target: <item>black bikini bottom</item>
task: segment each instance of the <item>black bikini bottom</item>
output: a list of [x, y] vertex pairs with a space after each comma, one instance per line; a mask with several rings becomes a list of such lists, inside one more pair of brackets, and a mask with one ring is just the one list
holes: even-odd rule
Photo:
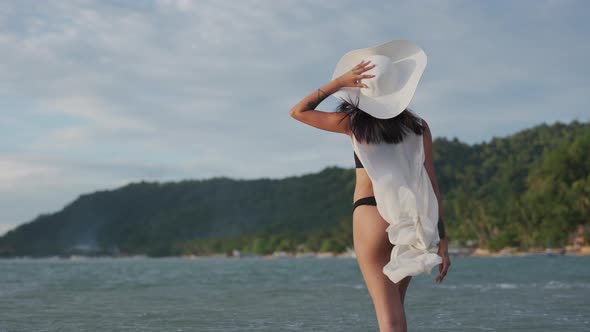
[[361, 205], [369, 205], [376, 206], [377, 204], [375, 198], [375, 196], [367, 196], [369, 197], [364, 197], [359, 199], [354, 202], [352, 211], [354, 211], [355, 208]]
[[[377, 204], [375, 198], [375, 196], [367, 196], [369, 197], [365, 197], [361, 198], [354, 202], [352, 212], [353, 210], [353, 213], [355, 208], [361, 205], [369, 205], [376, 206]], [[443, 222], [439, 219], [439, 221], [437, 225], [440, 239], [444, 239], [446, 236], [445, 226]]]

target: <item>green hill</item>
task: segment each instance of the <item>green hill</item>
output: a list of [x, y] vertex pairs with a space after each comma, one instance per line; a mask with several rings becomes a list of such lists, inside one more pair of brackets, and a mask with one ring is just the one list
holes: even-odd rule
[[[133, 183], [120, 188], [81, 195], [57, 213], [41, 215], [0, 237], [0, 256], [43, 256], [73, 254], [130, 254], [167, 255], [220, 253], [238, 249], [248, 252], [269, 253], [275, 250], [321, 250], [340, 251], [352, 246], [351, 205], [355, 179], [355, 168], [328, 167], [318, 173], [277, 179], [236, 180], [225, 177], [164, 183], [154, 182]], [[454, 139], [438, 138], [434, 140], [435, 166], [444, 201], [445, 221], [451, 243], [460, 247], [468, 240], [476, 241], [481, 247], [495, 250], [507, 245], [523, 248], [564, 246], [576, 225], [589, 223], [590, 191], [590, 124], [574, 121], [568, 124], [539, 125], [502, 138], [494, 138], [489, 142], [469, 145]]]

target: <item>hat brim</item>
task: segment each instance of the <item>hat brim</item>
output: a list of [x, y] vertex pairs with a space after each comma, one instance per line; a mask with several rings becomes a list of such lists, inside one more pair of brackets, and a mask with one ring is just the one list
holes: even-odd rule
[[395, 117], [405, 110], [413, 98], [419, 82], [427, 64], [427, 57], [424, 51], [414, 43], [408, 40], [393, 40], [377, 46], [350, 51], [343, 56], [338, 63], [332, 77], [333, 80], [350, 70], [368, 56], [377, 55], [381, 55], [389, 57], [394, 64], [403, 61], [410, 61], [414, 63], [413, 69], [404, 85], [399, 90], [387, 95], [376, 97], [369, 97], [363, 94], [360, 87], [344, 87], [332, 94], [332, 96], [345, 100], [356, 102], [358, 97], [358, 106], [360, 109], [374, 117], [382, 119]]

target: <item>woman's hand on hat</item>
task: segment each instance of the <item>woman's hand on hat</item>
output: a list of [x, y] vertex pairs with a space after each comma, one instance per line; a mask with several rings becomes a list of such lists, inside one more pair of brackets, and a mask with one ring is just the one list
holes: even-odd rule
[[368, 86], [360, 81], [364, 79], [375, 77], [375, 75], [363, 74], [365, 72], [375, 67], [375, 64], [369, 65], [370, 61], [365, 61], [363, 60], [349, 71], [334, 80], [342, 87], [354, 87], [367, 88]]

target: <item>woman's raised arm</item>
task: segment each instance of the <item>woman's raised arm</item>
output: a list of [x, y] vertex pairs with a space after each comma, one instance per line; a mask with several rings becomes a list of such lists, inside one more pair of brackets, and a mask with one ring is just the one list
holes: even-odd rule
[[335, 79], [327, 84], [313, 92], [304, 98], [292, 108], [289, 113], [293, 118], [314, 127], [333, 132], [348, 133], [349, 129], [349, 121], [343, 121], [347, 114], [336, 112], [326, 112], [315, 110], [314, 109], [318, 105], [328, 96], [339, 90], [341, 86]]
[[294, 118], [313, 127], [329, 131], [349, 134], [350, 130], [350, 126], [349, 121], [342, 121], [349, 115], [338, 112], [325, 112], [314, 109], [328, 96], [334, 93], [344, 87], [368, 87], [359, 81], [363, 79], [375, 77], [372, 75], [363, 75], [362, 73], [374, 67], [376, 65], [367, 66], [369, 62], [363, 61], [346, 73], [321, 87], [304, 98], [291, 108], [289, 114]]

